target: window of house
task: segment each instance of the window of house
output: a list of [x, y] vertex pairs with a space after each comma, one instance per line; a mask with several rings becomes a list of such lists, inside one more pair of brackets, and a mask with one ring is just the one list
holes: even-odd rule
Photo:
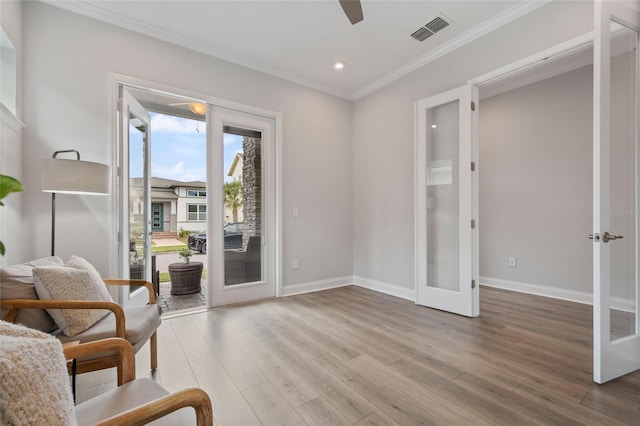
[[187, 221], [206, 221], [206, 204], [187, 204]]
[[187, 196], [190, 197], [199, 197], [201, 198], [206, 197], [206, 190], [200, 190], [192, 189], [188, 189], [187, 192]]

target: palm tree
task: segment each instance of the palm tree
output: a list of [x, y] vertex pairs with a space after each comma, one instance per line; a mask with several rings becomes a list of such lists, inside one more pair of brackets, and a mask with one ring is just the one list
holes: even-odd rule
[[232, 210], [233, 218], [233, 222], [238, 222], [238, 209], [243, 206], [242, 189], [242, 183], [238, 181], [231, 182], [224, 183], [224, 200], [226, 207]]

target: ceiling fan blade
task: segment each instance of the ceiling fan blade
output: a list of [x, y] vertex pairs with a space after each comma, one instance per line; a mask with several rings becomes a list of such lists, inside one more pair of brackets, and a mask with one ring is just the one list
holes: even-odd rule
[[363, 13], [361, 4], [360, 0], [338, 0], [347, 17], [353, 25], [363, 20]]

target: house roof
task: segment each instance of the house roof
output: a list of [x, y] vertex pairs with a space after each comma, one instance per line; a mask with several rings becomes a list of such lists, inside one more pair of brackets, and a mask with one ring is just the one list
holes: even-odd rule
[[[206, 188], [206, 182], [200, 181], [181, 181], [163, 178], [151, 177], [150, 180], [150, 184], [151, 188], [156, 189], [169, 189], [178, 187], [201, 188]], [[141, 183], [142, 178], [132, 178], [131, 180], [137, 184]]]
[[243, 160], [243, 153], [236, 153], [234, 157], [234, 159], [231, 165], [227, 174], [227, 176], [233, 176], [235, 169], [238, 165], [238, 164], [242, 164]]
[[172, 199], [177, 199], [179, 198], [177, 194], [174, 193], [176, 192], [170, 191], [160, 191], [152, 190], [151, 192], [151, 196], [152, 200], [169, 199], [174, 200]]
[[198, 181], [179, 181], [165, 178], [151, 177], [150, 182], [152, 188], [172, 188], [179, 187], [202, 188], [206, 188], [206, 182]]

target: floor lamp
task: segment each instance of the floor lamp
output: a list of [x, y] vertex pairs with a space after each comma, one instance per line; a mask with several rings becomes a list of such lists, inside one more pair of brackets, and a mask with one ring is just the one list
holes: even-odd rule
[[[54, 153], [52, 158], [43, 160], [42, 177], [42, 191], [52, 193], [51, 249], [51, 255], [53, 256], [55, 252], [55, 225], [56, 193], [77, 194], [87, 194], [108, 195], [110, 191], [110, 166], [98, 163], [83, 161], [80, 160], [80, 153], [76, 150], [61, 150]], [[58, 159], [57, 156], [64, 153], [75, 153], [77, 158], [75, 160], [71, 159]]]

